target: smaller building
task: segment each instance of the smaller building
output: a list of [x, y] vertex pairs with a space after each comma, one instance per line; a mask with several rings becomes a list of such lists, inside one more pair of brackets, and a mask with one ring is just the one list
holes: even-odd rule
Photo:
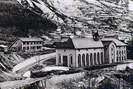
[[43, 40], [40, 38], [34, 38], [36, 37], [32, 38], [31, 37], [29, 38], [20, 38], [18, 39], [11, 45], [10, 49], [14, 51], [22, 51], [27, 52], [34, 51], [38, 51], [42, 50], [43, 44]]
[[114, 38], [103, 38], [102, 41], [104, 46], [105, 56], [105, 63], [113, 63], [125, 61], [127, 59], [127, 55], [126, 46], [128, 46], [124, 43]]

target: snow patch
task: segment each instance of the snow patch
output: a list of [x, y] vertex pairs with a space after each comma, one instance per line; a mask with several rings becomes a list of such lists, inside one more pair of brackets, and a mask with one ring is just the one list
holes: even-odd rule
[[31, 74], [31, 71], [28, 71], [24, 73], [23, 76], [24, 77], [30, 78]]
[[128, 63], [130, 64], [125, 64], [117, 65], [116, 70], [124, 70], [128, 67], [132, 69], [133, 69], [133, 63]]
[[44, 68], [43, 67], [42, 71], [46, 71], [59, 70], [68, 71], [70, 69], [68, 67], [56, 66], [48, 66]]

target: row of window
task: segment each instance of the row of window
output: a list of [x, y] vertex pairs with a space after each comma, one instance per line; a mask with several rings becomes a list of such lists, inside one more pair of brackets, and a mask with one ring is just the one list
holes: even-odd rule
[[117, 51], [117, 55], [119, 56], [124, 55], [126, 55], [126, 50], [121, 50], [123, 51]]
[[33, 42], [23, 42], [23, 45], [27, 45], [32, 44], [30, 45], [38, 44], [42, 44], [42, 42], [40, 41], [33, 41], [35, 42], [31, 41]]
[[30, 50], [41, 49], [41, 46], [34, 46], [30, 47], [23, 47], [23, 50]]
[[[92, 53], [88, 54], [88, 52], [85, 57], [85, 54], [80, 55], [82, 54], [78, 54], [78, 67], [81, 67], [94, 65], [103, 64], [104, 62], [103, 55], [104, 57], [103, 52], [99, 53], [100, 52], [96, 53]], [[85, 63], [86, 61], [86, 65]]]
[[123, 57], [117, 57], [117, 61], [119, 62], [120, 61], [126, 60], [126, 56], [121, 56]]
[[120, 61], [126, 60], [126, 50], [121, 50], [123, 51], [117, 51], [117, 59], [118, 63]]

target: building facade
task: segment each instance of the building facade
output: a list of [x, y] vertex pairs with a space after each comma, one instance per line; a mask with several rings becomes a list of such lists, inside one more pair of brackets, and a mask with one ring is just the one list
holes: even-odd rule
[[126, 48], [126, 44], [116, 39], [112, 38], [104, 38], [103, 40], [102, 38], [103, 45], [104, 43], [105, 55], [105, 60], [106, 62], [104, 63], [110, 63], [121, 62], [127, 59], [127, 53]]
[[38, 51], [42, 50], [43, 42], [44, 41], [40, 38], [20, 38], [18, 39], [12, 44], [11, 49], [17, 51], [22, 51], [27, 52], [34, 51]]
[[60, 41], [62, 42], [56, 42], [56, 65], [66, 66], [71, 67], [81, 67], [92, 66], [104, 64], [109, 64], [118, 62], [122, 62], [122, 61], [126, 60], [126, 44], [125, 44], [121, 42], [116, 39], [104, 39], [96, 41], [92, 38], [80, 37], [75, 37], [71, 38], [65, 38]]

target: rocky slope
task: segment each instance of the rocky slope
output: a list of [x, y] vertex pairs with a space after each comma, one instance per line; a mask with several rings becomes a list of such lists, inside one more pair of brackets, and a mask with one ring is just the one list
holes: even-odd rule
[[26, 8], [45, 18], [47, 18], [54, 22], [58, 25], [68, 25], [65, 27], [69, 27], [72, 28], [73, 26], [81, 29], [86, 28], [90, 29], [91, 27], [97, 29], [95, 28], [104, 30], [104, 28], [111, 29], [122, 29], [123, 27], [121, 25], [125, 20], [130, 22], [132, 20], [128, 12], [128, 2], [129, 1], [125, 0], [123, 2], [120, 0], [116, 1], [116, 0], [79, 0], [68, 0], [70, 1], [62, 0], [46, 0], [48, 1], [40, 0], [23, 0], [25, 1], [18, 0], [18, 2]]

